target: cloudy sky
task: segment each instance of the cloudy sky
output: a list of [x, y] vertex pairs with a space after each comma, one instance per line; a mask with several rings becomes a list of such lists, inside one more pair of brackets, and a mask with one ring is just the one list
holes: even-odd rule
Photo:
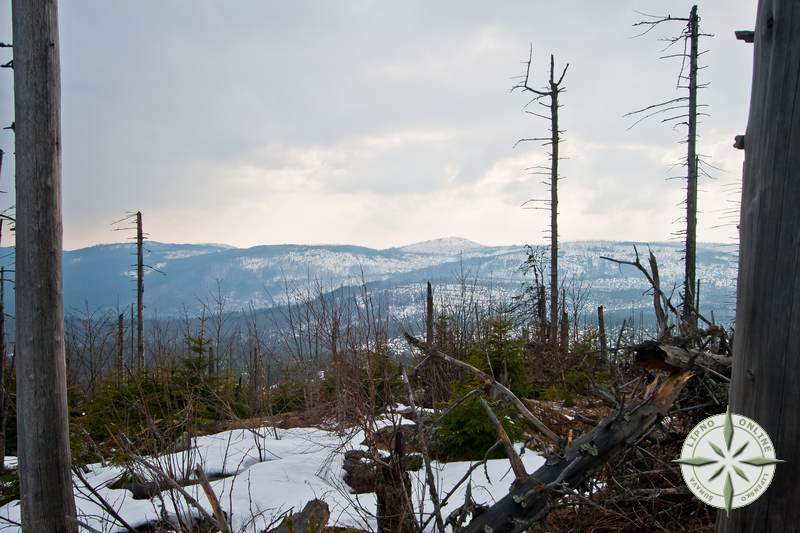
[[[508, 91], [533, 45], [535, 83], [544, 83], [550, 52], [559, 64], [570, 62], [561, 116], [566, 135], [560, 215], [562, 239], [630, 239], [652, 241], [668, 239], [680, 214], [681, 182], [664, 179], [681, 172], [671, 167], [682, 155], [681, 133], [653, 119], [628, 131], [627, 111], [681, 95], [675, 88], [678, 62], [657, 59], [664, 44], [658, 38], [680, 30], [680, 22], [637, 39], [631, 24], [642, 17], [633, 10], [686, 17], [692, 3], [676, 1], [382, 1], [85, 1], [61, 3], [65, 246], [70, 249], [121, 238], [109, 225], [128, 211], [142, 209], [152, 239], [168, 242], [217, 242], [240, 246], [279, 243], [351, 243], [383, 248], [453, 234], [488, 244], [542, 242], [547, 214], [519, 208], [526, 199], [544, 196], [545, 187], [523, 169], [546, 161], [546, 150], [538, 145], [513, 146], [516, 138], [547, 135], [547, 123], [521, 112], [526, 98]], [[701, 4], [702, 29], [715, 37], [702, 39], [702, 80], [712, 84], [700, 94], [710, 113], [701, 124], [700, 150], [718, 168], [715, 180], [702, 181], [699, 239], [728, 242], [735, 232], [721, 216], [736, 195], [730, 192], [740, 178], [742, 155], [731, 147], [734, 135], [745, 132], [753, 48], [734, 39], [733, 30], [752, 28], [757, 2], [737, 0]], [[0, 73], [0, 123], [13, 121], [11, 74], [6, 70]], [[0, 41], [11, 41], [9, 0], [0, 3]], [[13, 157], [7, 157], [0, 183], [2, 190], [12, 190]], [[0, 132], [0, 146], [9, 154], [14, 143], [10, 132]]]

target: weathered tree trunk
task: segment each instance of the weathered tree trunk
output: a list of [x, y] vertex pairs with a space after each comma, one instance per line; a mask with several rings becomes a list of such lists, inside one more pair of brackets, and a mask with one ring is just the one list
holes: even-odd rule
[[697, 131], [697, 82], [698, 60], [698, 42], [699, 36], [697, 6], [691, 8], [689, 23], [690, 42], [689, 65], [689, 96], [687, 150], [687, 186], [686, 209], [685, 265], [683, 321], [691, 335], [695, 333], [697, 326], [697, 315], [694, 307], [695, 303], [696, 253], [696, 245], [698, 197], [698, 158], [696, 149]]
[[71, 481], [71, 464], [68, 425], [63, 310], [61, 188], [60, 77], [57, 7], [55, 0], [26, 1], [14, 0], [12, 4], [13, 29], [16, 155], [16, 317], [17, 387], [19, 468], [23, 532], [77, 532], [76, 513]]
[[138, 360], [135, 355], [136, 351], [135, 340], [135, 330], [134, 326], [135, 322], [134, 313], [134, 304], [132, 303], [130, 307], [130, 362], [131, 368], [135, 368], [138, 369]]
[[800, 4], [789, 0], [759, 0], [754, 38], [754, 65], [749, 116], [745, 140], [745, 156], [740, 225], [740, 243], [733, 367], [730, 398], [731, 411], [753, 418], [771, 435], [778, 457], [787, 461], [778, 466], [769, 489], [755, 502], [731, 512], [727, 519], [723, 512], [718, 514], [718, 530], [729, 532], [795, 531], [800, 523], [797, 482], [800, 475], [800, 425], [797, 420], [797, 408], [800, 403], [800, 322], [798, 318], [800, 311], [800, 183], [800, 113], [797, 106], [800, 95]]
[[[0, 459], [4, 458], [6, 447], [6, 434], [7, 412], [8, 405], [7, 398], [8, 394], [7, 387], [8, 376], [6, 370], [6, 361], [7, 351], [5, 325], [5, 308], [4, 304], [5, 300], [5, 267], [0, 267]], [[0, 473], [5, 472], [4, 460], [0, 460]], [[2, 228], [2, 220], [0, 220], [0, 231]]]
[[144, 285], [143, 241], [142, 213], [137, 210], [136, 217], [136, 227], [137, 233], [136, 237], [137, 255], [137, 352], [137, 363], [140, 370], [144, 370], [146, 365], [145, 363], [144, 344], [144, 332], [143, 311], [144, 305], [143, 301]]
[[546, 343], [548, 336], [549, 328], [547, 324], [546, 301], [544, 282], [541, 285], [537, 285], [537, 306], [538, 330], [538, 341], [541, 343]]
[[120, 313], [118, 316], [117, 325], [116, 354], [117, 357], [116, 362], [116, 376], [118, 380], [122, 380], [124, 375], [124, 314]]
[[550, 269], [550, 317], [551, 321], [550, 339], [554, 344], [558, 336], [558, 312], [559, 308], [558, 303], [558, 189], [559, 141], [558, 116], [558, 103], [559, 87], [554, 77], [554, 57], [551, 53], [550, 68], [550, 78], [549, 83], [550, 87], [551, 149], [551, 168], [550, 185], [551, 189], [550, 208], [550, 242], [551, 246]]
[[426, 312], [425, 316], [426, 324], [426, 341], [429, 345], [433, 345], [434, 341], [434, 315], [433, 292], [432, 286], [430, 282], [427, 282], [426, 305]]
[[604, 308], [602, 305], [598, 307], [598, 324], [599, 332], [600, 354], [603, 361], [607, 360], [608, 353], [607, 344], [607, 338], [605, 325], [604, 312]]

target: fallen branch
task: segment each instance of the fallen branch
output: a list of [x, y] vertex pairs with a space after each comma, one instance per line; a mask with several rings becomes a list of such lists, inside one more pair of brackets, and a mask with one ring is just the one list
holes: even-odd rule
[[218, 523], [225, 527], [221, 533], [232, 533], [232, 530], [222, 509], [218, 499], [205, 473], [200, 465], [196, 465], [194, 472], [212, 508], [212, 511]]
[[434, 508], [434, 513], [438, 530], [442, 533], [445, 531], [438, 491], [433, 473], [428, 445], [428, 435], [423, 425], [421, 411], [417, 409], [414, 393], [405, 368], [401, 368], [402, 378], [407, 388], [409, 402], [412, 409], [416, 415], [416, 426], [419, 432], [422, 455], [424, 462], [426, 478], [432, 503]]
[[454, 358], [432, 346], [417, 339], [408, 333], [404, 333], [407, 342], [424, 353], [430, 356], [467, 370], [482, 379], [487, 387], [504, 396], [509, 402], [513, 404], [526, 420], [551, 441], [560, 446], [563, 440], [534, 415], [530, 411], [516, 395], [501, 383], [495, 380], [494, 377], [463, 361]]
[[228, 531], [225, 524], [220, 522], [214, 517], [192, 496], [176, 481], [157, 466], [154, 465], [143, 457], [136, 454], [130, 450], [126, 450], [132, 460], [141, 465], [171, 488], [181, 495], [188, 505], [197, 510], [204, 520], [211, 524], [220, 531]]
[[724, 379], [729, 380], [732, 362], [731, 357], [679, 346], [665, 344], [654, 341], [646, 341], [631, 348], [635, 355], [636, 362], [648, 368], [656, 368], [671, 371], [691, 370], [698, 374], [711, 373]]
[[118, 512], [86, 479], [80, 468], [75, 466], [71, 469], [73, 473], [89, 492], [96, 498], [96, 502], [117, 521], [118, 524], [122, 526], [128, 531], [133, 532], [135, 530]]
[[528, 475], [523, 464], [521, 459], [514, 449], [510, 438], [497, 417], [485, 400], [481, 397], [480, 402], [489, 419], [494, 426], [500, 440], [503, 445], [511, 465], [513, 471], [517, 480], [524, 480]]
[[686, 382], [694, 375], [691, 370], [669, 375], [656, 386], [647, 392], [646, 399], [629, 405], [619, 416], [615, 414], [604, 419], [594, 428], [582, 435], [566, 447], [563, 455], [549, 461], [526, 479], [514, 483], [509, 493], [489, 509], [472, 520], [462, 531], [473, 533], [490, 531], [494, 533], [523, 531], [548, 513], [553, 503], [564, 490], [574, 489], [621, 451], [647, 434], [652, 428], [670, 409]]

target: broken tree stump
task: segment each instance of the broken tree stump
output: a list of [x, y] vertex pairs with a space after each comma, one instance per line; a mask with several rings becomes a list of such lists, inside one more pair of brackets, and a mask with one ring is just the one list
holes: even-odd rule
[[269, 533], [322, 533], [326, 527], [329, 519], [330, 514], [328, 506], [323, 500], [315, 499], [308, 502], [304, 507], [302, 511], [285, 518], [279, 526], [269, 531]]

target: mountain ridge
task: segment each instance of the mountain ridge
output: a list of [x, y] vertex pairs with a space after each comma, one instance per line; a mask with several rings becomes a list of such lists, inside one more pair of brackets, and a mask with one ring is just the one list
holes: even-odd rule
[[[186, 312], [197, 313], [219, 288], [233, 310], [253, 306], [264, 309], [286, 300], [285, 291], [322, 287], [328, 290], [365, 283], [395, 304], [398, 313], [406, 313], [402, 306], [415, 305], [425, 282], [432, 281], [443, 293], [456, 291], [458, 283], [466, 279], [498, 299], [508, 299], [519, 292], [525, 278], [520, 268], [527, 256], [525, 245], [488, 246], [459, 237], [445, 237], [397, 247], [379, 249], [356, 245], [294, 244], [261, 245], [245, 248], [214, 244], [168, 243], [148, 241], [145, 262], [159, 272], [147, 269], [145, 280], [146, 315], [178, 316]], [[601, 260], [600, 255], [629, 260], [633, 258], [633, 245], [639, 246], [640, 254], [650, 247], [658, 258], [664, 288], [678, 287], [683, 274], [681, 242], [585, 241], [562, 241], [560, 249], [561, 280], [591, 288], [587, 301], [591, 306], [604, 304], [609, 312], [649, 309], [653, 299], [644, 294], [648, 289], [644, 277], [634, 269]], [[82, 314], [85, 309], [126, 309], [135, 299], [133, 243], [103, 244], [64, 252], [65, 309], [68, 315]], [[698, 277], [701, 281], [705, 308], [722, 318], [732, 318], [736, 273], [735, 246], [719, 243], [699, 243], [698, 248]]]

